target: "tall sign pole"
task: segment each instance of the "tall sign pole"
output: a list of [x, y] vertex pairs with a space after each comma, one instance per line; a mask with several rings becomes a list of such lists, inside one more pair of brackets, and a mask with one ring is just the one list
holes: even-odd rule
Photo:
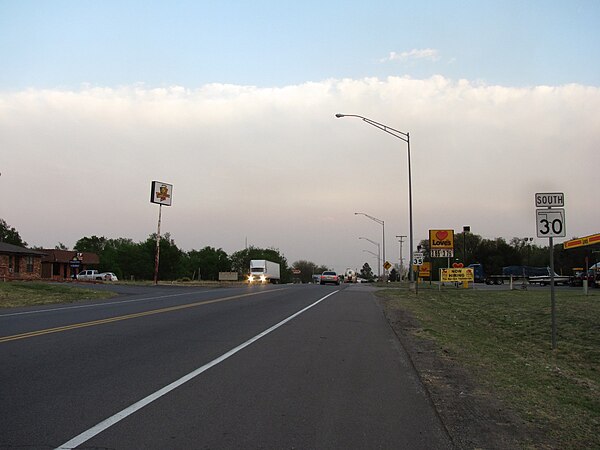
[[154, 284], [158, 285], [158, 277], [160, 253], [160, 240], [161, 234], [160, 234], [162, 211], [162, 206], [171, 206], [172, 202], [172, 194], [173, 186], [170, 184], [157, 181], [153, 181], [151, 187], [151, 197], [150, 201], [153, 203], [159, 204], [159, 211], [157, 232], [156, 241], [155, 266], [154, 273]]
[[160, 204], [159, 207], [158, 225], [157, 229], [156, 242], [155, 261], [154, 278], [154, 284], [157, 285], [158, 283], [158, 270], [159, 266], [160, 246], [160, 239], [161, 235], [160, 232], [161, 222], [162, 208], [162, 204]]
[[539, 238], [549, 238], [550, 253], [549, 257], [550, 263], [551, 314], [551, 341], [553, 350], [557, 350], [557, 333], [556, 312], [555, 289], [554, 276], [555, 276], [553, 248], [554, 243], [553, 237], [566, 237], [566, 232], [564, 202], [564, 193], [535, 193], [537, 236]]

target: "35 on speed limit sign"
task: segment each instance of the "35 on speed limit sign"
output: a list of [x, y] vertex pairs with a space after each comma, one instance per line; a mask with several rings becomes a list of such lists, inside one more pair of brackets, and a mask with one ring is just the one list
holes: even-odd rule
[[536, 209], [537, 236], [539, 238], [562, 237], [566, 237], [565, 214], [565, 209], [555, 208], [551, 209]]

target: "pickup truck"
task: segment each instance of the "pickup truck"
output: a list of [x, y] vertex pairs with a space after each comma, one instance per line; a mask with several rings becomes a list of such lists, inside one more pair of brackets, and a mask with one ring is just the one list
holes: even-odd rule
[[103, 272], [101, 273], [96, 270], [83, 270], [76, 276], [77, 280], [82, 281], [118, 281], [118, 279], [114, 273], [110, 272]]

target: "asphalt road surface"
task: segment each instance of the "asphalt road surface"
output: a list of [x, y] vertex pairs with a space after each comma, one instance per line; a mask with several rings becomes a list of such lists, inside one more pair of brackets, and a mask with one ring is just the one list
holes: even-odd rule
[[382, 314], [370, 288], [356, 285], [347, 287], [303, 285], [216, 289], [152, 287], [122, 288], [120, 296], [112, 300], [35, 308], [0, 309], [0, 448], [220, 449], [225, 448], [264, 449], [430, 449], [451, 448], [452, 444], [410, 362]]

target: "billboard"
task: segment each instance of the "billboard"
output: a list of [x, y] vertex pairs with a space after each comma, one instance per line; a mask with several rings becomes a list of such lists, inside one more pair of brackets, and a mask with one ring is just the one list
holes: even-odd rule
[[430, 250], [454, 249], [454, 230], [429, 230], [429, 238]]
[[151, 192], [151, 197], [150, 202], [166, 206], [171, 206], [172, 200], [172, 192], [173, 186], [167, 183], [156, 181], [152, 181]]
[[462, 282], [467, 281], [474, 282], [474, 269], [470, 268], [447, 268], [445, 269], [440, 269], [441, 275], [440, 277], [442, 282]]

